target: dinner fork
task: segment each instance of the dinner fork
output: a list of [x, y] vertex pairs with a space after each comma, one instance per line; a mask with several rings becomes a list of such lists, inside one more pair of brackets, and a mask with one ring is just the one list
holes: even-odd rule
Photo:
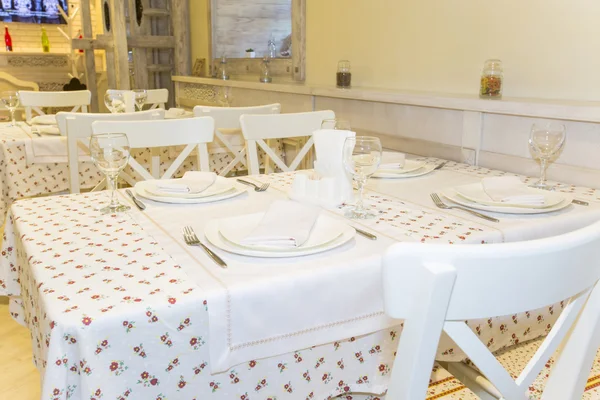
[[497, 219], [467, 208], [459, 206], [451, 206], [443, 203], [437, 193], [432, 193], [430, 196], [437, 207], [441, 209], [457, 209], [465, 211], [470, 213], [478, 217], [494, 222], [501, 222]]
[[252, 182], [240, 179], [235, 179], [239, 182], [250, 186], [253, 186], [255, 191], [258, 192], [263, 192], [267, 190], [270, 185], [269, 183], [265, 183], [259, 186]]
[[201, 242], [198, 238], [191, 226], [186, 226], [183, 230], [184, 239], [185, 243], [189, 246], [198, 246], [202, 248], [215, 262], [223, 268], [227, 268], [227, 264], [216, 254]]

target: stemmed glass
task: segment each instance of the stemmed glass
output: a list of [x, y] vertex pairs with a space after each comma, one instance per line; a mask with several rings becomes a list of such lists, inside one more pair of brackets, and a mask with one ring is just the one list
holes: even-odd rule
[[375, 173], [381, 162], [382, 150], [382, 146], [380, 141], [377, 137], [363, 136], [358, 136], [354, 137], [349, 137], [345, 140], [343, 150], [343, 162], [346, 169], [352, 176], [358, 187], [358, 198], [354, 208], [350, 210], [346, 213], [346, 217], [357, 219], [364, 219], [373, 217], [376, 215], [367, 211], [363, 203], [363, 191], [369, 177]]
[[551, 122], [546, 124], [533, 124], [530, 134], [529, 144], [532, 154], [540, 160], [540, 180], [530, 186], [541, 189], [552, 190], [551, 186], [546, 183], [546, 173], [548, 165], [560, 152], [564, 146], [566, 138], [566, 129], [564, 125], [555, 122]]
[[342, 119], [326, 119], [322, 121], [321, 125], [321, 129], [347, 130], [349, 131], [351, 130], [351, 126], [348, 120]]
[[142, 111], [148, 97], [147, 90], [143, 89], [134, 89], [133, 92], [134, 94], [135, 104], [138, 110], [138, 111]]
[[117, 177], [127, 164], [130, 154], [130, 149], [127, 135], [123, 133], [104, 133], [100, 134], [93, 134], [90, 139], [90, 155], [95, 165], [105, 174], [111, 190], [111, 196], [109, 205], [99, 209], [104, 214], [122, 212], [130, 209], [130, 207], [122, 204], [117, 200], [115, 192], [116, 190]]
[[126, 107], [125, 106], [125, 101], [123, 96], [121, 92], [112, 90], [107, 90], [104, 97], [104, 101], [106, 106], [110, 111], [112, 113], [121, 113], [125, 112]]
[[16, 126], [15, 115], [15, 109], [19, 106], [20, 100], [17, 92], [13, 91], [3, 91], [0, 98], [5, 107], [9, 110], [11, 118], [11, 123], [8, 127], [12, 127]]

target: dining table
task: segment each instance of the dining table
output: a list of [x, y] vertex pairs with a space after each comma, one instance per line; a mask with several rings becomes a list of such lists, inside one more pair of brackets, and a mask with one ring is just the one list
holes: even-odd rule
[[[349, 204], [320, 211], [325, 215], [377, 236], [377, 241], [360, 234], [332, 250], [299, 257], [254, 257], [227, 252], [207, 242], [204, 233], [212, 221], [266, 211], [274, 201], [287, 199], [297, 171], [246, 177], [257, 184], [269, 183], [267, 191], [247, 190], [226, 200], [196, 204], [172, 204], [139, 197], [146, 207], [140, 211], [123, 191], [119, 191], [120, 200], [132, 206], [126, 213], [102, 215], [98, 210], [110, 197], [106, 191], [25, 199], [13, 202], [7, 217], [0, 259], [0, 295], [10, 296], [10, 315], [31, 331], [34, 361], [42, 377], [42, 399], [280, 399], [323, 399], [352, 392], [370, 393], [371, 400], [386, 390], [403, 322], [391, 319], [384, 314], [381, 278], [381, 259], [387, 248], [397, 242], [444, 243], [452, 245], [497, 243], [530, 240], [573, 231], [600, 219], [600, 193], [595, 189], [555, 183], [556, 192], [569, 194], [579, 201], [554, 212], [535, 214], [486, 213], [500, 220], [494, 223], [457, 209], [439, 209], [429, 195], [450, 187], [479, 182], [482, 178], [515, 174], [451, 161], [425, 175], [403, 179], [369, 179], [364, 202], [376, 218], [352, 221], [343, 216]], [[546, 335], [566, 305], [566, 301], [528, 312], [465, 322], [493, 352]], [[462, 361], [466, 357], [448, 337], [441, 338], [436, 360], [448, 362]], [[187, 245], [181, 232], [189, 225], [203, 242], [228, 264], [224, 269], [200, 247]], [[461, 385], [448, 378], [435, 390], [451, 393]], [[444, 160], [422, 157], [415, 160], [437, 166]], [[533, 178], [521, 177], [527, 183]]]
[[[66, 137], [54, 133], [41, 133], [22, 120], [17, 122], [15, 127], [8, 122], [0, 122], [0, 217], [4, 220], [12, 202], [20, 199], [69, 191], [69, 179]], [[176, 148], [167, 147], [156, 150], [148, 149], [134, 149], [131, 155], [144, 166], [149, 167], [153, 156], [159, 154], [161, 170], [163, 174], [179, 153]], [[82, 189], [90, 189], [101, 183], [103, 176], [90, 159], [85, 150], [80, 150], [80, 185]], [[209, 144], [210, 169], [218, 173], [228, 165], [232, 157], [223, 144], [217, 142]], [[181, 176], [185, 171], [197, 169], [196, 158], [193, 153], [185, 161], [175, 176]], [[138, 174], [128, 167], [125, 172], [138, 179]], [[277, 150], [279, 154], [283, 154], [283, 146], [279, 144]], [[241, 146], [236, 141], [236, 146]]]

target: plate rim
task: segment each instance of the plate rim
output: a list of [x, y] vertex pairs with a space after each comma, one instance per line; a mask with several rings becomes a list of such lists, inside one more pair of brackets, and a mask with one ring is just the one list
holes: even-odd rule
[[[528, 208], [520, 207], [498, 206], [488, 206], [465, 199], [465, 201], [457, 200], [448, 195], [447, 190], [454, 190], [450, 188], [440, 191], [440, 194], [450, 201], [459, 205], [473, 209], [483, 211], [494, 212], [504, 214], [540, 214], [553, 212], [561, 210], [571, 205], [572, 199], [573, 198], [567, 197], [559, 204], [551, 207], [541, 208]], [[477, 207], [473, 207], [474, 203]]]
[[[396, 173], [390, 172], [382, 172], [385, 173], [390, 173], [402, 175], [403, 174], [408, 174], [410, 173], [426, 167], [428, 163], [427, 161], [419, 161], [415, 160], [405, 159], [405, 165], [407, 161], [408, 162], [411, 162], [420, 163], [420, 166], [417, 167], [406, 171], [401, 170], [399, 170], [403, 172], [394, 172]], [[384, 163], [387, 164], [392, 164], [390, 163]], [[383, 169], [386, 170], [390, 170], [388, 169]]]
[[[219, 182], [226, 183], [231, 183], [230, 187], [222, 192], [215, 194], [206, 196], [182, 197], [166, 195], [166, 196], [154, 193], [145, 189], [144, 190], [153, 196], [158, 197], [167, 197], [187, 199], [194, 199], [205, 198], [219, 195], [231, 191], [231, 189], [236, 187], [235, 182], [232, 182], [225, 178], [217, 176], [215, 181], [213, 185]], [[139, 184], [145, 185], [150, 183], [152, 180], [145, 180], [143, 181], [136, 182], [136, 185]], [[203, 191], [195, 194], [201, 194], [205, 191]], [[210, 186], [209, 187], [204, 190], [209, 190]], [[171, 179], [177, 179], [176, 177]]]
[[[426, 163], [426, 165], [416, 170], [412, 172], [406, 173], [391, 173], [381, 172], [383, 173], [375, 172], [370, 178], [385, 179], [402, 179], [418, 177], [426, 175], [434, 171], [437, 165]], [[423, 169], [424, 171], [417, 173], [419, 169]]]
[[196, 198], [188, 198], [168, 197], [154, 196], [145, 192], [145, 190], [134, 187], [133, 188], [136, 194], [148, 200], [154, 201], [167, 204], [200, 204], [211, 203], [232, 198], [248, 192], [248, 188], [239, 186], [234, 184], [231, 193], [224, 195], [220, 195]]
[[[451, 188], [458, 195], [470, 201], [475, 203], [492, 207], [511, 207], [515, 208], [538, 209], [545, 209], [554, 207], [562, 203], [565, 199], [569, 198], [567, 194], [557, 192], [553, 194], [564, 197], [559, 201], [551, 205], [531, 205], [533, 206], [525, 205], [521, 205], [513, 203], [506, 203], [490, 201], [483, 202], [479, 201], [472, 197], [459, 192], [455, 188]], [[541, 189], [530, 188], [533, 190], [541, 191], [542, 196], [553, 192], [542, 191]], [[471, 184], [461, 185], [458, 187], [463, 186], [475, 185], [478, 183], [473, 183]]]

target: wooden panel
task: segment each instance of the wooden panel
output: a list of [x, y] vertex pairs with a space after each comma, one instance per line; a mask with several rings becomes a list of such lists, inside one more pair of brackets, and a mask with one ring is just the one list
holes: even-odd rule
[[[227, 65], [230, 76], [251, 75], [260, 75], [262, 66], [262, 58], [233, 58], [235, 59], [227, 58]], [[271, 74], [274, 78], [278, 76], [292, 78], [292, 60], [284, 58], [271, 59], [269, 66]], [[215, 73], [218, 69], [220, 64], [220, 59], [213, 60], [213, 64], [216, 68]]]
[[126, 90], [130, 89], [130, 80], [128, 54], [127, 28], [125, 18], [125, 10], [124, 12], [125, 3], [121, 0], [110, 0], [111, 20], [111, 32], [113, 40], [113, 64], [108, 64], [114, 66], [116, 89]]
[[292, 49], [293, 71], [293, 76], [296, 81], [305, 81], [305, 65], [306, 43], [306, 0], [292, 0]]
[[[92, 112], [99, 112], [99, 103], [98, 99], [96, 75], [95, 55], [93, 50], [85, 50], [85, 72], [87, 87], [91, 90], [97, 92], [92, 94], [91, 103], [90, 107]], [[83, 1], [80, 5], [81, 14], [83, 29], [83, 37], [90, 39], [93, 37], [92, 24], [92, 19], [89, 1]]]
[[129, 42], [129, 46], [133, 47], [146, 48], [154, 48], [158, 49], [169, 48], [175, 48], [175, 38], [172, 36], [149, 36], [144, 36], [134, 37], [130, 38]]
[[190, 25], [189, 8], [189, 0], [172, 0], [171, 9], [173, 33], [174, 39], [177, 46], [177, 51], [175, 51], [175, 73], [178, 75], [191, 75], [191, 43], [189, 25]]

